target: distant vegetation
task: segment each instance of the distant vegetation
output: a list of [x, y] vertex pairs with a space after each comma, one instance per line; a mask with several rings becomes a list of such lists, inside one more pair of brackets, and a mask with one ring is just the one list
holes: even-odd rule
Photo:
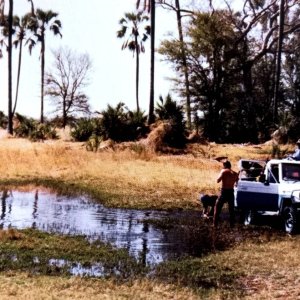
[[[91, 114], [87, 95], [84, 90], [88, 82], [88, 71], [92, 66], [88, 55], [75, 53], [72, 49], [61, 49], [54, 51], [55, 61], [51, 69], [45, 59], [46, 35], [50, 32], [62, 38], [62, 24], [58, 13], [51, 10], [45, 11], [35, 8], [34, 1], [28, 0], [28, 13], [23, 16], [13, 16], [13, 6], [16, 1], [9, 1], [7, 15], [3, 8], [6, 1], [1, 1], [0, 10], [1, 45], [6, 45], [7, 54], [3, 50], [0, 54], [8, 58], [8, 115], [6, 121], [1, 117], [1, 123], [12, 135], [13, 131], [12, 122], [16, 112], [23, 52], [21, 48], [28, 47], [30, 52], [38, 43], [41, 47], [41, 115], [40, 122], [44, 124], [44, 96], [50, 97], [65, 127], [71, 119], [75, 118], [73, 133], [75, 140], [84, 140], [92, 136], [121, 141], [135, 140], [147, 133], [147, 128], [163, 116], [155, 109], [154, 88], [154, 53], [156, 48], [174, 71], [172, 92], [176, 97], [171, 105], [181, 108], [183, 120], [172, 117], [168, 119], [172, 125], [171, 136], [165, 138], [170, 145], [183, 147], [185, 140], [181, 132], [195, 130], [208, 140], [220, 143], [260, 143], [269, 140], [274, 130], [283, 129], [286, 133], [286, 141], [293, 142], [299, 138], [300, 116], [300, 101], [299, 84], [300, 80], [299, 41], [299, 1], [270, 0], [262, 1], [242, 0], [241, 10], [226, 1], [209, 1], [209, 5], [205, 9], [196, 2], [188, 6], [184, 1], [170, 1], [136, 0], [136, 11], [124, 14], [119, 23], [120, 27], [115, 36], [123, 39], [122, 49], [130, 49], [136, 60], [136, 112], [127, 110], [125, 105], [109, 106], [100, 114], [100, 132], [89, 133], [91, 125], [87, 124]], [[147, 118], [140, 109], [139, 96], [139, 55], [145, 51], [146, 39], [150, 39], [151, 68], [149, 110]], [[169, 36], [158, 45], [154, 45], [155, 29], [160, 30], [160, 26], [156, 26], [155, 7], [168, 10], [176, 16], [178, 35]], [[16, 78], [12, 76], [13, 45], [18, 51], [18, 70]], [[12, 85], [16, 79], [15, 100], [13, 104]], [[86, 118], [87, 129], [82, 129], [83, 124], [82, 117]], [[155, 89], [159, 89], [158, 83]]]

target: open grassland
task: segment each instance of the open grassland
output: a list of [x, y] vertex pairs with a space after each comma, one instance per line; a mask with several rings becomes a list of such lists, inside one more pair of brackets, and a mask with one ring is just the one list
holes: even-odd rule
[[[246, 229], [240, 225], [232, 231], [225, 226], [216, 231], [207, 223], [203, 229], [211, 243], [225, 247], [217, 247], [197, 258], [188, 258], [160, 265], [151, 275], [145, 276], [147, 271], [123, 252], [113, 249], [106, 245], [89, 245], [84, 239], [49, 235], [34, 231], [0, 231], [1, 256], [0, 261], [0, 299], [249, 299], [296, 299], [300, 297], [297, 287], [300, 280], [299, 266], [300, 236], [289, 237], [273, 229], [250, 227]], [[104, 204], [117, 207], [169, 209], [174, 208], [200, 209], [197, 200], [199, 192], [217, 193], [218, 189], [216, 178], [222, 165], [213, 158], [224, 156], [231, 160], [234, 170], [239, 158], [265, 159], [273, 157], [273, 149], [269, 146], [235, 145], [193, 145], [185, 155], [157, 155], [143, 151], [126, 150], [122, 151], [87, 152], [84, 145], [79, 143], [52, 142], [34, 143], [21, 139], [0, 139], [0, 182], [2, 186], [28, 186], [39, 185], [69, 193], [86, 192]], [[110, 274], [104, 278], [82, 278], [68, 275], [66, 270], [50, 267], [47, 263], [50, 258], [64, 259], [88, 265], [99, 262], [113, 269], [114, 265], [123, 266], [123, 278]], [[39, 265], [33, 262], [39, 257]]]

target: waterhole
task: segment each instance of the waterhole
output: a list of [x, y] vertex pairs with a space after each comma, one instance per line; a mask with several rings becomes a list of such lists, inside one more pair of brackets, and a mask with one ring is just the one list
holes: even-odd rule
[[[44, 231], [70, 235], [85, 235], [90, 241], [99, 240], [110, 243], [119, 248], [126, 248], [130, 254], [143, 260], [146, 265], [153, 265], [169, 259], [173, 259], [186, 255], [195, 255], [198, 250], [191, 240], [192, 236], [187, 234], [190, 224], [198, 222], [200, 217], [200, 212], [172, 212], [149, 210], [139, 210], [108, 208], [94, 201], [86, 196], [80, 196], [72, 197], [60, 195], [43, 190], [38, 189], [33, 191], [1, 190], [0, 227], [4, 229], [11, 227], [19, 229], [32, 228]], [[189, 219], [189, 225], [183, 225], [181, 220]]]
[[41, 189], [37, 189], [33, 191], [1, 190], [0, 227], [4, 229], [11, 227], [19, 229], [32, 228], [43, 231], [71, 235], [83, 235], [91, 241], [100, 240], [118, 247], [127, 249], [130, 254], [142, 261], [144, 265], [152, 266], [167, 260], [180, 258], [184, 256], [199, 256], [212, 251], [225, 249], [250, 237], [255, 238], [263, 234], [268, 236], [273, 234], [270, 228], [254, 228], [246, 230], [240, 225], [232, 229], [221, 228], [216, 231], [212, 228], [211, 220], [202, 219], [200, 211], [170, 211], [140, 210], [108, 208], [94, 201], [86, 196], [79, 196], [73, 197], [60, 195]]

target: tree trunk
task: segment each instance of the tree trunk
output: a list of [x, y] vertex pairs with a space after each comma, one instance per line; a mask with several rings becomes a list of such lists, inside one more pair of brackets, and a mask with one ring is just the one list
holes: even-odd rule
[[19, 54], [18, 69], [17, 80], [16, 89], [15, 100], [14, 107], [12, 113], [12, 117], [14, 116], [16, 109], [17, 102], [18, 98], [19, 85], [20, 79], [21, 66], [22, 60], [22, 54], [23, 40], [20, 40], [19, 50]]
[[45, 40], [44, 35], [42, 35], [41, 50], [41, 112], [40, 121], [43, 125], [44, 121], [44, 81], [45, 63]]
[[281, 67], [281, 63], [282, 47], [283, 39], [284, 19], [284, 1], [286, 0], [281, 0], [280, 4], [279, 25], [278, 43], [277, 50], [277, 58], [275, 76], [274, 97], [273, 118], [274, 123], [276, 123], [278, 118], [278, 98], [280, 81]]
[[67, 122], [67, 118], [66, 103], [66, 97], [64, 97], [63, 100], [63, 123], [62, 125], [64, 129], [65, 129]]
[[8, 24], [9, 28], [8, 37], [8, 132], [9, 134], [13, 134], [13, 130], [12, 111], [12, 45], [13, 25], [13, 0], [9, 0], [9, 7]]
[[190, 130], [191, 126], [191, 117], [190, 96], [189, 85], [188, 68], [185, 49], [183, 35], [181, 18], [180, 5], [179, 0], [175, 0], [176, 9], [177, 21], [179, 36], [181, 51], [183, 68], [185, 80], [185, 84], [186, 102], [186, 110], [187, 122], [187, 126]]
[[150, 93], [149, 108], [148, 121], [148, 125], [152, 124], [154, 121], [154, 78], [155, 70], [154, 72], [155, 58], [154, 60], [155, 54], [155, 0], [151, 0], [150, 6], [151, 16], [151, 50], [150, 56], [151, 54], [150, 63]]
[[139, 114], [139, 49], [137, 45], [138, 45], [137, 42], [138, 44], [137, 37], [135, 41], [136, 45], [136, 101], [137, 111]]

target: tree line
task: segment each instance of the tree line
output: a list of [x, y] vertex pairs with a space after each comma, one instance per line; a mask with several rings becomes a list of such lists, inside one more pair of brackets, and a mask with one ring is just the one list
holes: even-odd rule
[[[280, 127], [284, 128], [292, 141], [298, 138], [298, 130], [300, 123], [300, 101], [299, 82], [300, 78], [299, 43], [300, 21], [299, 17], [300, 0], [244, 0], [238, 1], [239, 6], [231, 6], [226, 0], [221, 7], [219, 1], [194, 1], [189, 6], [185, 0], [136, 0], [136, 13], [127, 13], [120, 21], [121, 28], [117, 33], [117, 38], [124, 38], [129, 31], [131, 34], [122, 45], [122, 49], [128, 48], [136, 55], [136, 97], [137, 113], [140, 113], [139, 102], [139, 54], [144, 51], [144, 43], [149, 37], [151, 55], [148, 124], [155, 122], [154, 79], [155, 32], [156, 28], [155, 8], [168, 10], [176, 15], [178, 34], [172, 38], [165, 39], [157, 48], [158, 53], [174, 68], [174, 90], [182, 102], [185, 114], [185, 122], [187, 129], [201, 129], [203, 136], [210, 140], [218, 142], [261, 142], [269, 139], [272, 132]], [[66, 121], [67, 108], [70, 103], [79, 103], [83, 111], [88, 111], [87, 99], [83, 92], [72, 97], [60, 88], [63, 84], [50, 73], [45, 74], [45, 63], [43, 56], [45, 49], [45, 35], [46, 29], [52, 30], [54, 34], [61, 35], [61, 23], [57, 18], [58, 14], [51, 11], [44, 12], [35, 8], [32, 1], [28, 0], [31, 11], [21, 19], [13, 18], [13, 1], [9, 0], [9, 15], [4, 14], [4, 0], [1, 0], [1, 25], [7, 41], [9, 77], [11, 74], [11, 53], [13, 44], [19, 45], [19, 66], [21, 66], [21, 48], [25, 33], [32, 33], [26, 40], [29, 50], [39, 42], [41, 46], [41, 120], [43, 124], [43, 98], [46, 93], [56, 100], [64, 107], [63, 112]], [[12, 107], [11, 77], [9, 83], [8, 119], [9, 123], [15, 111]], [[56, 70], [63, 72], [61, 54], [56, 52]], [[87, 69], [76, 77], [83, 75], [91, 67], [88, 59], [81, 57]], [[66, 67], [71, 53], [64, 52], [64, 61]], [[142, 36], [139, 25], [149, 21], [142, 29]], [[17, 83], [15, 103], [17, 99], [18, 87]], [[19, 38], [13, 42], [12, 36]], [[48, 84], [45, 92], [44, 84]]]
[[[184, 42], [180, 36], [163, 41], [158, 50], [173, 67], [177, 75], [174, 79], [178, 93], [187, 104], [186, 115], [191, 114], [194, 123], [198, 123], [203, 129], [203, 133], [208, 139], [219, 142], [260, 142], [269, 139], [272, 132], [280, 127], [284, 127], [291, 140], [297, 140], [300, 126], [299, 69], [300, 18], [299, 20], [300, 1], [274, 0], [245, 0], [240, 2], [240, 9], [231, 6], [227, 1], [223, 8], [213, 6], [218, 1], [208, 1], [209, 6], [205, 9], [182, 10], [187, 16], [184, 26]], [[159, 4], [177, 11], [177, 7], [170, 1], [159, 1]]]
[[[14, 1], [12, 0], [7, 1], [1, 0], [0, 3], [0, 23], [2, 35], [1, 45], [5, 47], [7, 51], [8, 65], [8, 131], [11, 135], [13, 132], [13, 117], [15, 113], [18, 97], [22, 59], [22, 53], [24, 41], [28, 47], [30, 54], [34, 46], [40, 43], [41, 73], [41, 107], [40, 122], [44, 124], [44, 105], [45, 61], [46, 39], [46, 33], [48, 29], [56, 35], [62, 36], [61, 31], [61, 21], [57, 18], [59, 14], [50, 10], [44, 11], [40, 9], [35, 9], [34, 4], [32, 0], [27, 0], [30, 4], [30, 10], [28, 13], [21, 17], [14, 15]], [[12, 84], [12, 56], [13, 46], [19, 48], [18, 63], [18, 71], [17, 78], [15, 99], [13, 105]], [[8, 14], [5, 13], [5, 5], [8, 1]]]
[[151, 64], [151, 75], [148, 123], [154, 120], [154, 102], [152, 98], [154, 86], [153, 78], [154, 68], [153, 56], [155, 52], [154, 43], [155, 30], [156, 26], [155, 11], [156, 7], [167, 10], [176, 15], [178, 35], [172, 38], [165, 39], [158, 47], [158, 51], [173, 68], [176, 75], [174, 79], [174, 89], [184, 105], [186, 124], [188, 129], [201, 128], [203, 135], [210, 140], [221, 142], [262, 142], [268, 140], [273, 132], [282, 127], [292, 141], [298, 139], [298, 129], [300, 124], [299, 97], [299, 70], [298, 53], [300, 21], [299, 16], [300, 0], [250, 0], [236, 1], [235, 6], [231, 6], [228, 1], [223, 1], [223, 7], [220, 1], [193, 1], [191, 5], [186, 5], [188, 1], [170, 0], [136, 0], [138, 14], [150, 14]]

